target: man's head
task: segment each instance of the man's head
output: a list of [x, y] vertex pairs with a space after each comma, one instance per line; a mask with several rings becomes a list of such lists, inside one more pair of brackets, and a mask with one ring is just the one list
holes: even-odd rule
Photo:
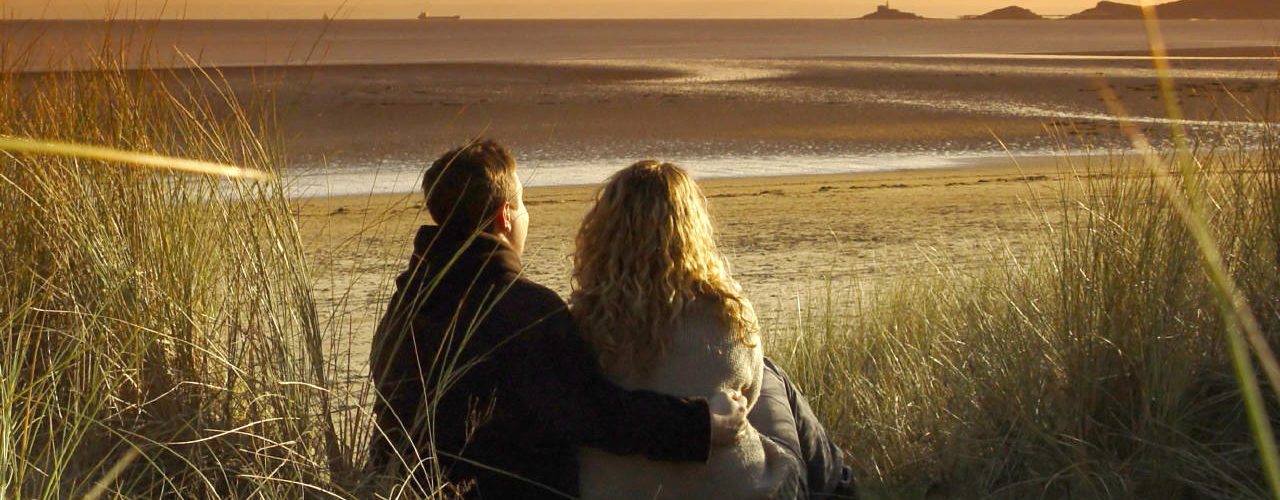
[[516, 174], [516, 164], [514, 158], [506, 148], [491, 140], [477, 140], [447, 152], [435, 161], [424, 175], [422, 186], [428, 211], [437, 224], [455, 231], [470, 232], [484, 231], [493, 234], [505, 240], [518, 253], [522, 253], [528, 226], [528, 215], [522, 200], [522, 186]]

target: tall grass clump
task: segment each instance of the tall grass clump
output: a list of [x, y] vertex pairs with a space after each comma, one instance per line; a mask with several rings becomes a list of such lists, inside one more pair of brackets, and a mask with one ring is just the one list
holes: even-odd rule
[[[0, 345], [0, 498], [61, 498], [75, 496], [292, 498], [341, 494], [352, 481], [354, 450], [338, 435], [317, 314], [299, 236], [279, 181], [250, 182], [137, 168], [110, 161], [29, 153], [0, 153]], [[282, 163], [268, 107], [240, 103], [217, 77], [197, 70], [125, 70], [104, 57], [92, 71], [0, 74], [0, 136], [83, 144], [217, 162], [272, 172]]]
[[[1228, 324], [1220, 313], [1222, 294], [1207, 275], [1202, 254], [1174, 197], [1191, 181], [1197, 185], [1200, 206], [1229, 273], [1272, 347], [1280, 336], [1280, 129], [1262, 124], [1234, 148], [1194, 153], [1192, 174], [1185, 178], [1123, 156], [1065, 159], [1057, 206], [1041, 208], [1045, 229], [1020, 252], [994, 252], [984, 267], [959, 269], [940, 264], [931, 275], [906, 278], [872, 289], [835, 284], [777, 316], [771, 349], [796, 375], [872, 490], [948, 496], [1015, 498], [1272, 498], [1228, 349]], [[1278, 422], [1275, 390], [1260, 376], [1272, 427]]]

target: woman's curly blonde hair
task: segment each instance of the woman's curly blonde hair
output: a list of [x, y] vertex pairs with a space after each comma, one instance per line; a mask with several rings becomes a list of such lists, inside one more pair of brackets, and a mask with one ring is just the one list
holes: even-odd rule
[[605, 371], [619, 377], [646, 376], [671, 345], [672, 327], [688, 304], [698, 299], [715, 301], [737, 341], [752, 347], [758, 327], [752, 306], [741, 294], [739, 285], [729, 274], [727, 263], [717, 247], [703, 192], [688, 174], [679, 166], [650, 160], [639, 162], [612, 175], [596, 195], [596, 203], [584, 219], [577, 236], [571, 301], [574, 317], [581, 334], [595, 350]]

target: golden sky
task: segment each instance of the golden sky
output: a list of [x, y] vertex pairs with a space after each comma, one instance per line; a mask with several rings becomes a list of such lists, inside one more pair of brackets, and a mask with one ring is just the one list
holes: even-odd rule
[[[856, 17], [871, 11], [880, 2], [876, 0], [502, 0], [348, 0], [340, 16], [344, 18], [411, 18], [424, 8], [437, 15], [460, 15], [469, 18], [828, 18]], [[224, 18], [318, 18], [326, 12], [332, 14], [343, 0], [167, 0], [0, 0], [0, 11], [5, 18], [98, 18], [113, 10], [117, 18], [143, 17]], [[931, 17], [956, 17], [968, 14], [977, 14], [1014, 3], [1044, 14], [1067, 14], [1092, 6], [1097, 0], [892, 0], [892, 7]]]

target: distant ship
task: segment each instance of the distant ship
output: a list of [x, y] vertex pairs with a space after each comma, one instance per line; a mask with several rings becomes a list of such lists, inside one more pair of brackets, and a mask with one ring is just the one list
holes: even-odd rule
[[462, 17], [458, 15], [448, 16], [442, 16], [430, 15], [428, 11], [424, 10], [417, 17], [418, 20], [425, 21], [450, 20], [458, 20]]

